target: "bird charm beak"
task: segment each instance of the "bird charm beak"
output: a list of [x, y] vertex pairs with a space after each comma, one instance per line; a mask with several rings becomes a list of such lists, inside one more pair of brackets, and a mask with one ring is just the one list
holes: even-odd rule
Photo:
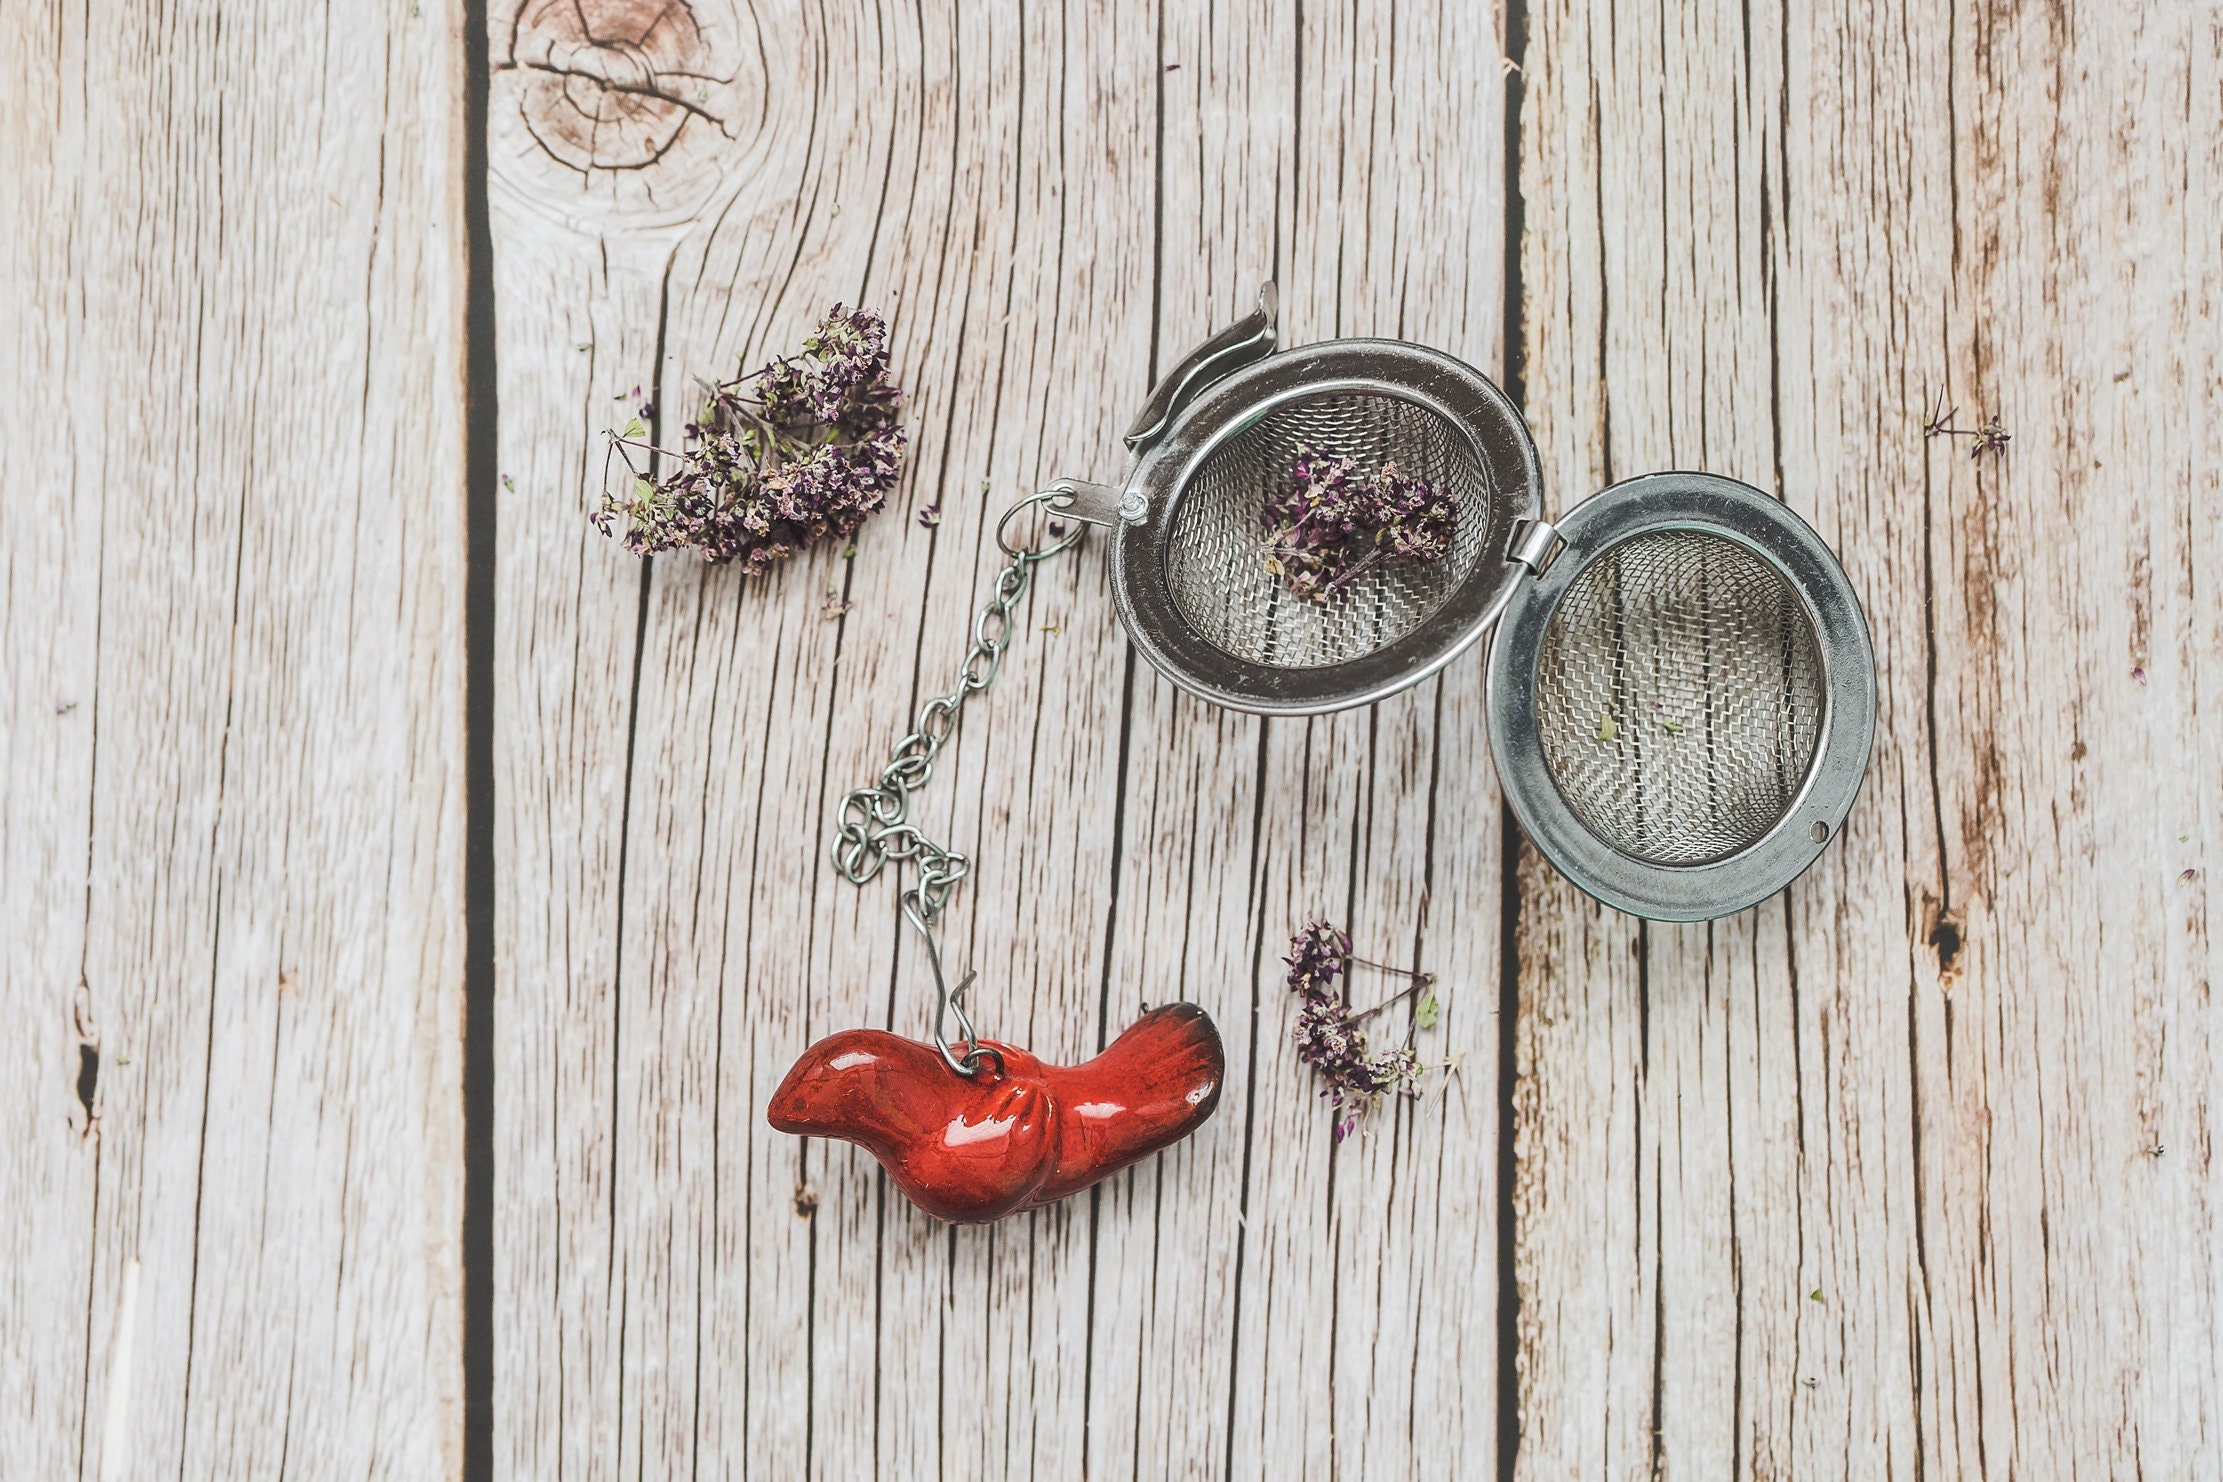
[[992, 1051], [969, 1077], [951, 1070], [935, 1046], [874, 1029], [841, 1030], [809, 1047], [790, 1070], [768, 1103], [767, 1120], [776, 1131], [849, 1140], [873, 1153], [905, 1195], [931, 1216], [957, 1223], [983, 1223], [1065, 1198], [1189, 1135], [1215, 1111], [1224, 1075], [1224, 1049], [1210, 1017], [1195, 1004], [1179, 1003], [1148, 1011], [1093, 1060], [1071, 1067], [1052, 1065], [1021, 1049], [985, 1039], [980, 1045]]

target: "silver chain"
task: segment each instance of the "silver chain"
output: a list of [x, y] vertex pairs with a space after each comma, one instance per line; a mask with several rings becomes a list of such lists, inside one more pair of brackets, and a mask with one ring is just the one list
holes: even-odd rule
[[[902, 912], [924, 939], [939, 998], [933, 1038], [945, 1061], [960, 1074], [971, 1076], [990, 1058], [1002, 1069], [1001, 1055], [981, 1042], [961, 1001], [976, 975], [969, 971], [953, 990], [946, 984], [933, 927], [955, 888], [971, 871], [970, 857], [932, 841], [909, 818], [912, 795], [930, 780], [936, 758], [954, 731], [966, 700], [992, 686], [1012, 637], [1013, 614], [1029, 588], [1033, 566], [1062, 552], [1078, 540], [1086, 528], [1077, 523], [1042, 549], [1011, 545], [1006, 535], [1014, 517], [1037, 505], [1053, 510], [1072, 501], [1070, 493], [1052, 490], [1032, 495], [1006, 511], [997, 524], [997, 543], [1010, 560], [997, 576], [992, 598], [977, 612], [972, 644], [951, 691], [926, 702], [913, 729], [897, 742], [877, 781], [848, 794], [841, 806], [832, 860], [842, 877], [860, 886], [872, 880], [890, 860], [915, 862], [919, 878], [901, 897]], [[948, 1014], [955, 1013], [966, 1048], [959, 1054], [942, 1032]]]

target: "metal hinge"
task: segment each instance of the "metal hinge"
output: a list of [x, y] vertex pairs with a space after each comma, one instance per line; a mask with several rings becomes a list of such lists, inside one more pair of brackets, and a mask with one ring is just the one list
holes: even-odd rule
[[1550, 521], [1521, 519], [1513, 527], [1508, 549], [1508, 560], [1527, 566], [1535, 577], [1543, 576], [1565, 547], [1566, 541]]

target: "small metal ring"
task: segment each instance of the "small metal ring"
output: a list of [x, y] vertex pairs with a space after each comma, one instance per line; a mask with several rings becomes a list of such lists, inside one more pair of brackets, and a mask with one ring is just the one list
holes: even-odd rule
[[[992, 649], [976, 649], [967, 659], [961, 671], [964, 684], [969, 691], [984, 691], [994, 680], [1000, 667], [1001, 651]], [[985, 671], [981, 672], [977, 667], [982, 659], [986, 660]]]
[[995, 1075], [998, 1080], [1009, 1074], [1004, 1057], [994, 1046], [976, 1041], [959, 1059], [966, 1075], [978, 1075], [982, 1061], [992, 1059], [995, 1063]]
[[876, 875], [885, 862], [886, 856], [873, 848], [871, 841], [861, 834], [852, 834], [845, 831], [836, 845], [835, 856], [837, 867], [846, 879], [861, 886]]
[[1055, 513], [1070, 507], [1075, 497], [1070, 491], [1052, 488], [1027, 496], [1011, 506], [999, 518], [996, 533], [997, 543], [1005, 555], [1015, 560], [1041, 561], [1060, 553], [1078, 542], [1086, 532], [1086, 525], [1076, 519], [1070, 520], [1071, 528], [1068, 534], [1058, 538], [1050, 545], [1037, 549], [1015, 546], [1005, 536], [1011, 520], [1034, 505], [1046, 505]]
[[929, 758], [954, 730], [957, 706], [950, 704], [947, 697], [938, 697], [927, 705], [921, 714], [916, 730], [929, 743], [928, 749], [920, 754]]
[[875, 845], [881, 854], [887, 859], [906, 860], [916, 857], [924, 841], [914, 825], [903, 823], [886, 828], [876, 838]]

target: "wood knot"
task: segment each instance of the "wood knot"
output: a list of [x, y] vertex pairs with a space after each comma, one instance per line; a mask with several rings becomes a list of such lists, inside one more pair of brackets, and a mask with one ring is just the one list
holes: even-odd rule
[[681, 0], [529, 0], [518, 14], [508, 66], [523, 75], [522, 118], [538, 144], [553, 158], [577, 170], [644, 170], [661, 159], [695, 119], [723, 132], [712, 107], [715, 90], [728, 80], [712, 75], [708, 44], [691, 5]]

